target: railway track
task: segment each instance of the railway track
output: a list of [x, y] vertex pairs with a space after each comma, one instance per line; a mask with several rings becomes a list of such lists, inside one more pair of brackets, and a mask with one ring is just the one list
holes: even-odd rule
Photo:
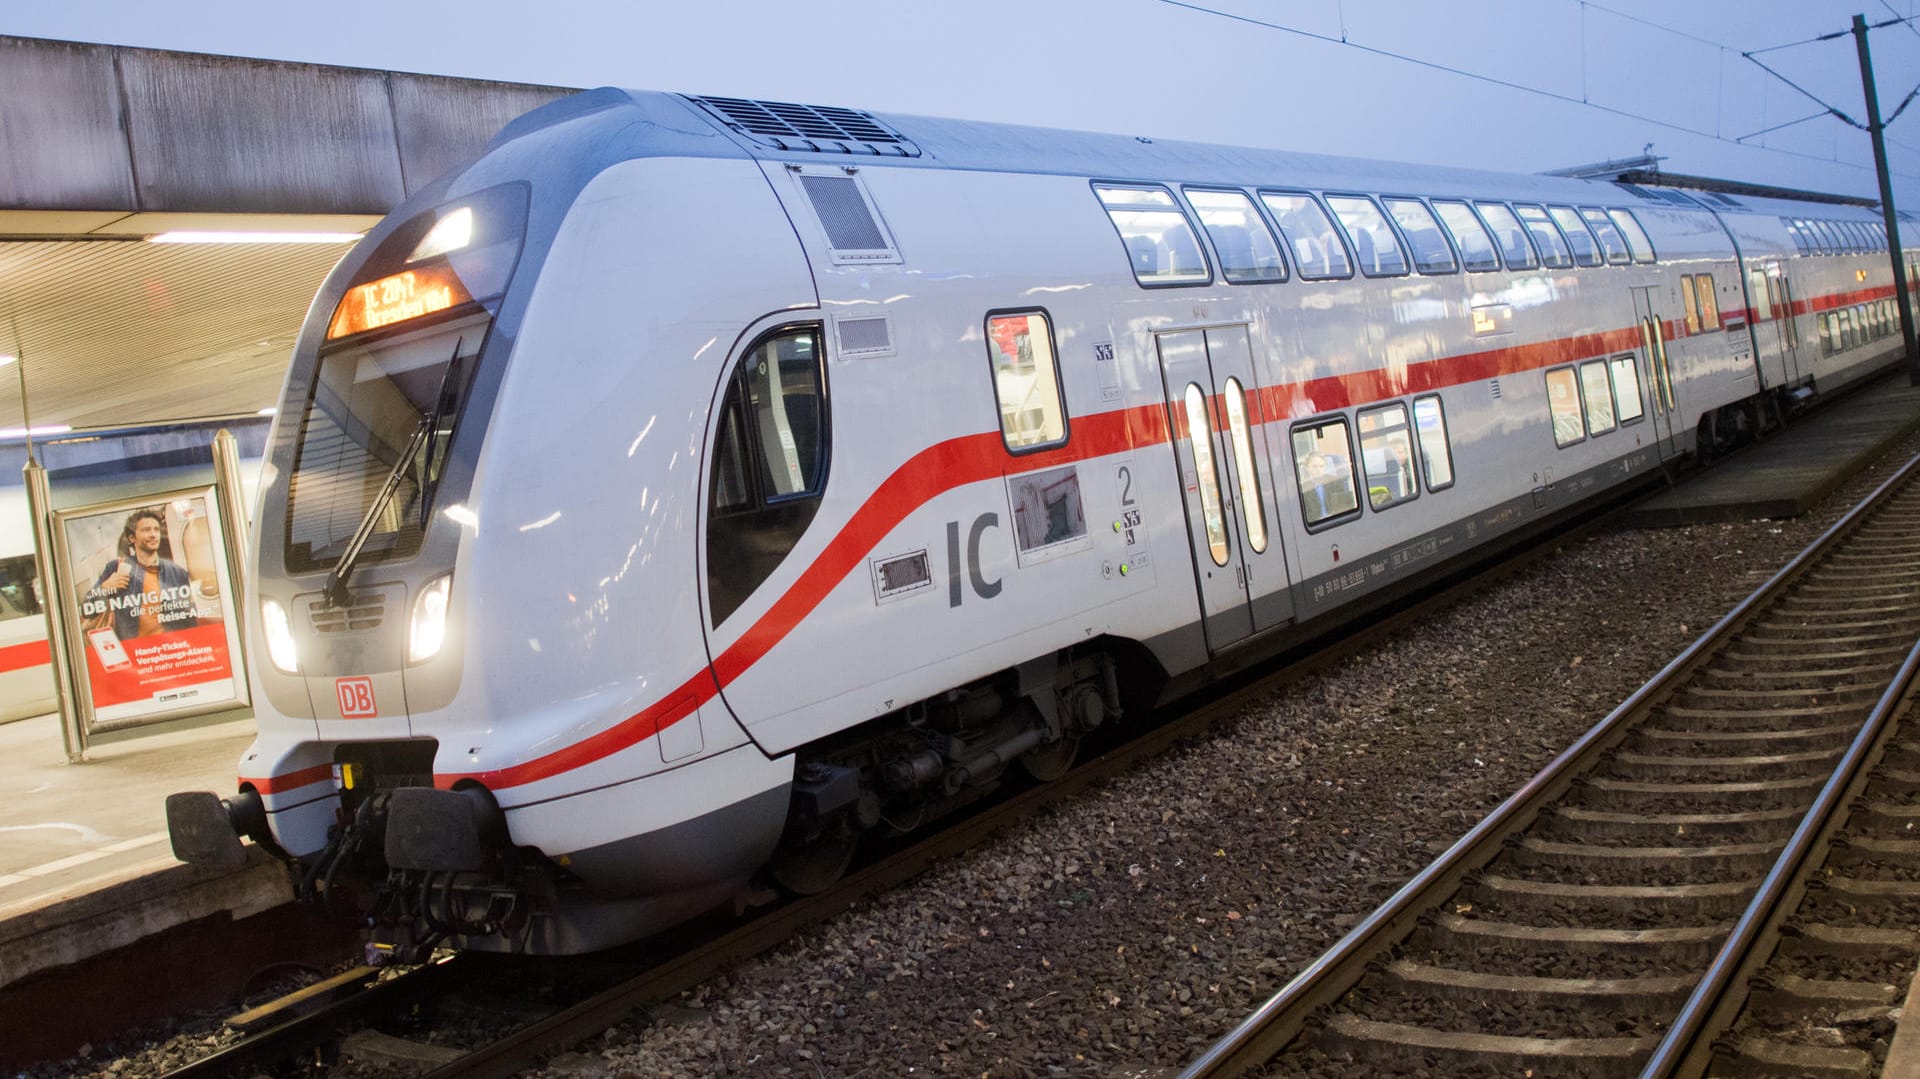
[[1871, 1074], [1920, 946], [1920, 844], [1920, 731], [1902, 728], [1920, 632], [1920, 461], [1918, 457], [1182, 1074], [1190, 1079], [1241, 1074], [1634, 1075]]

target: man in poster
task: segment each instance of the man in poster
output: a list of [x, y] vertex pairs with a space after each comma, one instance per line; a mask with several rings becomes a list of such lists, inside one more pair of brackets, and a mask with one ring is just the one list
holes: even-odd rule
[[106, 565], [92, 590], [85, 597], [90, 609], [95, 602], [104, 602], [111, 615], [115, 635], [122, 641], [193, 627], [199, 623], [194, 611], [193, 585], [186, 568], [159, 555], [166, 534], [163, 514], [152, 508], [140, 508], [128, 516], [121, 543], [131, 556], [114, 559]]

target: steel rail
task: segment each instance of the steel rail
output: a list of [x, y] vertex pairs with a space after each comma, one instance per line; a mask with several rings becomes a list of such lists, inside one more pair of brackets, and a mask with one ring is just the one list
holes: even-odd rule
[[1468, 872], [1492, 859], [1506, 837], [1538, 813], [1544, 802], [1616, 739], [1631, 717], [1698, 665], [1757, 610], [1813, 562], [1857, 528], [1884, 497], [1920, 470], [1920, 456], [1916, 456], [1856, 505], [1598, 723], [1375, 910], [1179, 1074], [1178, 1079], [1214, 1079], [1245, 1074], [1267, 1062], [1296, 1037], [1310, 1011], [1337, 998], [1363, 976], [1365, 963], [1403, 937], [1405, 923], [1451, 894]]
[[1851, 796], [1886, 732], [1911, 691], [1920, 665], [1920, 644], [1918, 640], [1793, 835], [1641, 1073], [1642, 1079], [1664, 1079], [1681, 1074], [1704, 1074], [1707, 1061], [1698, 1059], [1703, 1037], [1712, 1038], [1732, 1023], [1744, 1001], [1742, 970], [1747, 966], [1763, 933], [1789, 911], [1783, 901], [1793, 886], [1801, 881], [1809, 859], [1829, 835], [1832, 818]]

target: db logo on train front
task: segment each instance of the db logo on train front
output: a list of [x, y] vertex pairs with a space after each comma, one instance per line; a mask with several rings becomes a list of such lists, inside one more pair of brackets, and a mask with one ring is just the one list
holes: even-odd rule
[[369, 677], [340, 678], [336, 680], [336, 693], [340, 714], [343, 719], [375, 718], [377, 711], [374, 694], [373, 680]]

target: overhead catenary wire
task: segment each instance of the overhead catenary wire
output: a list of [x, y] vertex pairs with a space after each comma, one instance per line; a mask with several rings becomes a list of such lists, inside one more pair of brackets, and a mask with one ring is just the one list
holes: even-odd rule
[[[1508, 89], [1592, 109], [1671, 130], [1753, 150], [1805, 159], [1870, 172], [1874, 167], [1842, 160], [1836, 155], [1831, 157], [1766, 146], [1751, 146], [1718, 133], [1592, 101], [1561, 92], [1477, 72], [1351, 40], [1343, 32], [1341, 37], [1212, 7], [1192, 0], [1159, 0], [1169, 6], [1357, 50], [1361, 52]], [[1859, 124], [1815, 97], [1814, 101], [1857, 128]], [[1910, 20], [1894, 18], [1870, 28], [1878, 28]], [[1648, 23], [1666, 32], [1689, 36], [1681, 31]], [[1828, 40], [1851, 31], [1808, 40]], [[1903, 178], [1920, 179], [1915, 174], [1899, 173]], [[1697, 39], [1706, 44], [1724, 48], [1720, 43]], [[1791, 46], [1772, 46], [1762, 52]], [[1743, 51], [1742, 55], [1752, 60], [1752, 54]]]

